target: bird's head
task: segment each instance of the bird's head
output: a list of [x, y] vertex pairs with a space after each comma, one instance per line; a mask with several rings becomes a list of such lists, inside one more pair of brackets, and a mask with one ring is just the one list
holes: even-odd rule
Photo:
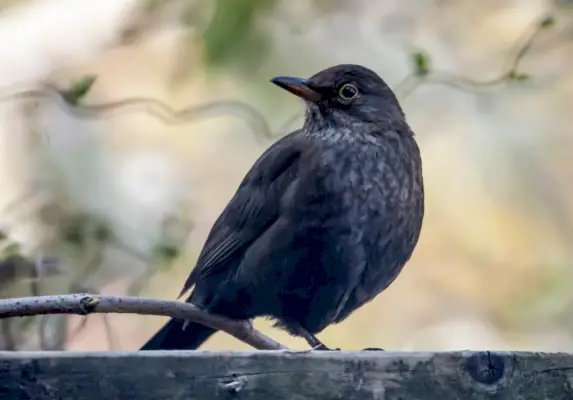
[[359, 123], [381, 126], [393, 121], [404, 120], [404, 115], [396, 97], [380, 76], [370, 69], [357, 65], [351, 65], [345, 64], [332, 67], [324, 70], [307, 79], [280, 76], [272, 79], [273, 83], [305, 100], [307, 104], [307, 111], [306, 124], [325, 126], [353, 126]]

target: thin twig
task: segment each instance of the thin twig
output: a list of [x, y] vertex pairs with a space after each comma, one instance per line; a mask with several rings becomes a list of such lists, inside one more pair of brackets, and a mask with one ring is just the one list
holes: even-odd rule
[[411, 73], [407, 76], [395, 87], [399, 97], [404, 98], [408, 96], [421, 85], [434, 84], [446, 86], [463, 91], [469, 92], [473, 92], [477, 90], [489, 88], [511, 81], [517, 77], [520, 65], [527, 53], [531, 51], [533, 45], [539, 38], [542, 32], [547, 29], [549, 21], [553, 21], [551, 14], [538, 18], [514, 44], [512, 52], [510, 51], [511, 56], [507, 58], [505, 68], [494, 78], [486, 80], [479, 80], [470, 78], [454, 73], [439, 71], [433, 71], [424, 76]]
[[181, 109], [175, 109], [158, 99], [147, 97], [129, 98], [106, 103], [87, 105], [83, 104], [77, 105], [70, 104], [65, 98], [61, 89], [51, 84], [45, 84], [41, 89], [5, 91], [0, 92], [0, 101], [20, 99], [42, 99], [49, 98], [55, 101], [61, 110], [73, 117], [87, 119], [100, 119], [112, 116], [116, 113], [122, 113], [138, 111], [144, 112], [157, 118], [166, 124], [179, 124], [193, 122], [206, 117], [221, 116], [221, 113], [227, 113], [234, 114], [245, 120], [257, 138], [265, 140], [272, 139], [272, 132], [264, 116], [255, 108], [249, 104], [238, 100], [217, 101], [193, 106], [188, 106]]
[[165, 316], [192, 321], [223, 331], [259, 350], [279, 350], [288, 348], [253, 328], [249, 322], [243, 321], [236, 321], [220, 316], [206, 313], [192, 304], [176, 301], [168, 301], [148, 298], [132, 297], [104, 296], [85, 294], [73, 294], [69, 295], [45, 296], [7, 299], [0, 300], [0, 319], [15, 317], [52, 314], [68, 314], [87, 315], [95, 313], [118, 313]]

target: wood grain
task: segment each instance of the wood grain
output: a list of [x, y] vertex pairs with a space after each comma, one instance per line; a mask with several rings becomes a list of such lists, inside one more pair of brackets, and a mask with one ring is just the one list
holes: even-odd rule
[[0, 352], [0, 399], [107, 399], [208, 399], [291, 400], [321, 399], [452, 400], [493, 399], [526, 400], [546, 399], [557, 400], [573, 399], [573, 355], [564, 353], [456, 352], [423, 353], [415, 352], [313, 352], [263, 351], [243, 353], [228, 353], [196, 351], [173, 351], [169, 352], [111, 352], [91, 353], [57, 352]]

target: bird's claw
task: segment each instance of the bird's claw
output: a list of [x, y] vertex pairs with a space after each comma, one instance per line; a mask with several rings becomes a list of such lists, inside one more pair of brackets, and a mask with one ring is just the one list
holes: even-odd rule
[[312, 348], [312, 351], [341, 351], [341, 349], [339, 348], [334, 348], [332, 349], [328, 347], [321, 343], [317, 345]]

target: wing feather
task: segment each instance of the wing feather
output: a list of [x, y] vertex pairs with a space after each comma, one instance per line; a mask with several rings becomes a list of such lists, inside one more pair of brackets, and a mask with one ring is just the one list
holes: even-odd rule
[[197, 264], [190, 274], [183, 287], [180, 297], [200, 280], [224, 271], [229, 267], [231, 261], [242, 257], [249, 246], [273, 224], [279, 216], [280, 200], [290, 184], [296, 177], [298, 169], [298, 163], [304, 148], [298, 130], [284, 137], [275, 143], [258, 159], [242, 181], [237, 191], [211, 229], [205, 244], [198, 258]]

